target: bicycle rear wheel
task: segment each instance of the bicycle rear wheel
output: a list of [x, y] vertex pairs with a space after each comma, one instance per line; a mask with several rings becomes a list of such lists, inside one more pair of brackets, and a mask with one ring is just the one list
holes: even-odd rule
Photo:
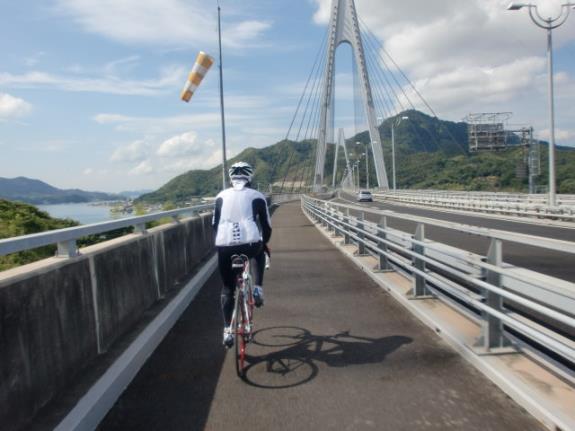
[[247, 335], [245, 331], [246, 316], [245, 316], [243, 292], [239, 290], [237, 295], [236, 308], [236, 325], [235, 332], [236, 336], [235, 345], [235, 352], [236, 372], [239, 377], [244, 377], [246, 364], [245, 357], [246, 359], [246, 339]]

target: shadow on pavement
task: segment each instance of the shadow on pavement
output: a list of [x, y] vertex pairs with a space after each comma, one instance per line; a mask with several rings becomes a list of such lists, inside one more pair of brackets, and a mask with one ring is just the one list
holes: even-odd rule
[[321, 364], [331, 367], [344, 367], [356, 365], [373, 364], [383, 362], [387, 355], [395, 351], [404, 345], [413, 342], [412, 338], [403, 336], [390, 336], [378, 338], [374, 338], [352, 335], [347, 331], [332, 335], [316, 335], [303, 328], [288, 326], [261, 329], [254, 334], [252, 350], [260, 350], [261, 354], [247, 355], [248, 366], [243, 380], [249, 384], [260, 388], [281, 389], [302, 385], [314, 379], [317, 375]]

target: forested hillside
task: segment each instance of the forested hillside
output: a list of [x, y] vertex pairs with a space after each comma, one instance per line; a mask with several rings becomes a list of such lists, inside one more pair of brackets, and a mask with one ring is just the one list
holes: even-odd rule
[[74, 203], [124, 199], [122, 196], [99, 192], [90, 192], [77, 189], [59, 189], [39, 180], [24, 177], [10, 178], [4, 178], [0, 177], [0, 198], [34, 204], [47, 204]]
[[[469, 154], [467, 150], [467, 124], [441, 120], [413, 110], [402, 112], [399, 116], [409, 116], [395, 129], [396, 145], [397, 188], [426, 188], [503, 191], [527, 191], [527, 178], [518, 176], [524, 164], [524, 150], [516, 145], [505, 151]], [[284, 189], [291, 190], [295, 183], [296, 189], [302, 180], [311, 183], [316, 141], [293, 142], [282, 141], [261, 149], [248, 148], [229, 162], [244, 160], [255, 166], [256, 172], [254, 186], [267, 191], [270, 184], [274, 184], [274, 190]], [[194, 197], [215, 195], [221, 189], [221, 165], [209, 170], [190, 171], [173, 179], [156, 191], [141, 197], [139, 201], [154, 203], [168, 201], [182, 203]], [[575, 193], [575, 150], [567, 148], [557, 148], [557, 183], [559, 193]], [[360, 160], [360, 183], [365, 184], [365, 158], [362, 154], [369, 140], [368, 132], [363, 132], [347, 140], [347, 146], [351, 159]], [[385, 161], [391, 182], [391, 118], [380, 125]], [[547, 183], [547, 146], [541, 144], [541, 173], [536, 183], [544, 187]], [[332, 184], [334, 145], [329, 145], [326, 157], [325, 184]], [[340, 182], [344, 164], [344, 156], [341, 150], [338, 159], [338, 175], [335, 182]], [[376, 184], [375, 172], [371, 166], [370, 175], [370, 184]], [[518, 138], [510, 137], [511, 144], [518, 144]]]
[[[64, 228], [79, 225], [75, 221], [67, 219], [58, 219], [50, 217], [46, 212], [41, 211], [32, 205], [0, 199], [0, 239], [36, 233], [51, 230]], [[53, 256], [57, 246], [46, 246], [5, 256], [0, 256], [0, 271], [41, 259]]]

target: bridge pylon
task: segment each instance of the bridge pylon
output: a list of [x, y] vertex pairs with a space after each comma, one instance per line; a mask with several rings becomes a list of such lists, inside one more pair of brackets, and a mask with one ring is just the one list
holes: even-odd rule
[[377, 121], [365, 56], [354, 0], [332, 0], [331, 13], [327, 46], [327, 59], [322, 84], [322, 88], [319, 135], [317, 148], [314, 181], [314, 189], [318, 190], [323, 186], [327, 142], [333, 142], [335, 74], [335, 55], [337, 48], [344, 42], [351, 46], [359, 80], [364, 110], [367, 119], [378, 186], [383, 189], [389, 188], [384, 162], [381, 137], [377, 125]]

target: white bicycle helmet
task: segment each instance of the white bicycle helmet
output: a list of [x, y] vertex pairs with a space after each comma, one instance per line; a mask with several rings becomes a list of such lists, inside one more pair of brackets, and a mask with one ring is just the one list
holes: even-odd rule
[[246, 182], [251, 182], [253, 177], [253, 170], [252, 166], [245, 162], [237, 162], [232, 165], [228, 170], [229, 176], [231, 180], [240, 180], [242, 179], [248, 181]]

